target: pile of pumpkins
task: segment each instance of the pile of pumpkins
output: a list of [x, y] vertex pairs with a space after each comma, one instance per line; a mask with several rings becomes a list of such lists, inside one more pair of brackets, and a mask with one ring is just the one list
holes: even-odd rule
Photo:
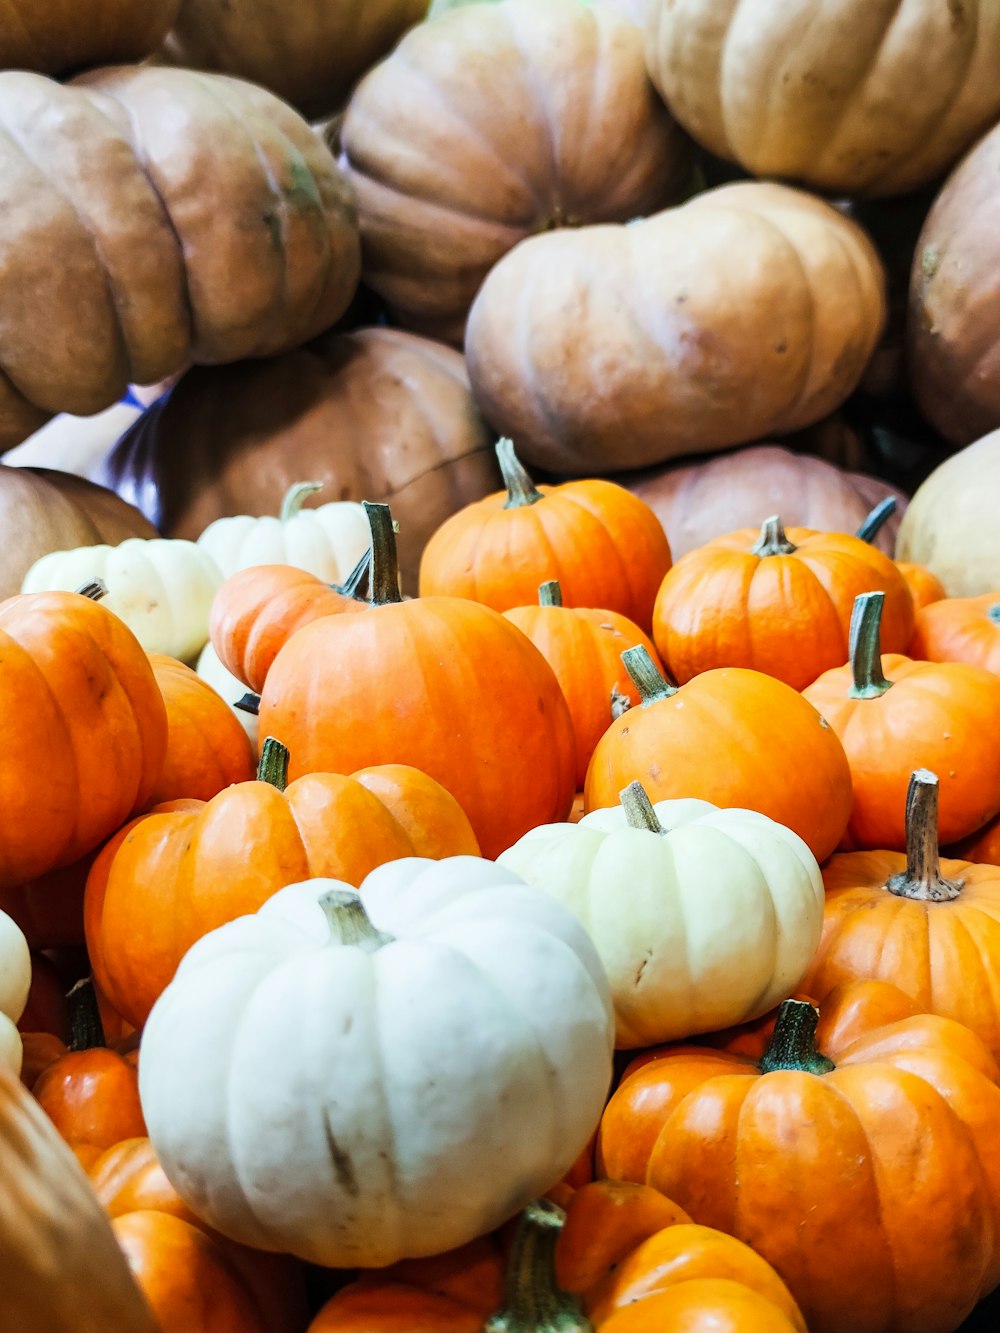
[[12, 0], [0, 24], [0, 93], [5, 315], [0, 331], [0, 701], [6, 722], [0, 760], [0, 1326], [22, 1333], [682, 1333], [953, 1333], [1000, 1284], [1000, 322], [995, 176], [1000, 155], [1000, 11], [994, 3], [781, 0], [214, 0]]

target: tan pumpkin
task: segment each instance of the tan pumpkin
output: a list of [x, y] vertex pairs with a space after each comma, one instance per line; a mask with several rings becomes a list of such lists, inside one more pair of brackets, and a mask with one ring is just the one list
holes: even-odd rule
[[385, 298], [399, 323], [460, 344], [468, 309], [489, 269], [522, 238], [558, 227], [626, 220], [658, 210], [680, 198], [690, 170], [686, 142], [648, 81], [639, 29], [600, 5], [591, 11], [576, 0], [503, 0], [498, 4], [463, 6], [408, 33], [394, 53], [367, 75], [348, 104], [341, 132], [350, 177], [358, 196], [366, 283]]
[[313, 501], [387, 499], [400, 525], [399, 541], [406, 592], [416, 592], [419, 557], [431, 533], [457, 509], [497, 489], [501, 481], [492, 441], [473, 404], [461, 355], [449, 348], [397, 330], [370, 328], [347, 334], [330, 334], [295, 352], [265, 362], [192, 370], [123, 437], [102, 467], [99, 478], [139, 505], [163, 533], [195, 539], [210, 522], [227, 514], [270, 514], [279, 495], [304, 476], [325, 484]]
[[359, 247], [351, 195], [329, 152], [304, 121], [272, 95], [252, 85], [216, 76], [146, 66], [103, 69], [63, 86], [31, 73], [0, 73], [0, 201], [6, 218], [4, 319], [0, 329], [0, 448], [12, 446], [57, 412], [87, 415], [109, 407], [132, 382], [150, 383], [191, 365], [273, 354], [298, 345], [328, 327], [346, 309], [358, 281]]
[[182, 0], [180, 13], [163, 49], [164, 58], [183, 67], [212, 70], [248, 79], [274, 91], [312, 118], [340, 108], [356, 79], [391, 48], [405, 30], [425, 17], [429, 0], [295, 0], [293, 7], [281, 0]]
[[884, 274], [876, 251], [860, 228], [827, 204], [805, 193], [775, 184], [738, 182], [697, 195], [682, 206], [623, 226], [594, 226], [536, 236], [523, 242], [491, 270], [470, 312], [465, 349], [473, 391], [483, 413], [498, 431], [515, 438], [527, 463], [564, 473], [619, 471], [794, 431], [831, 413], [854, 389], [878, 341], [885, 317]]
[[45, 74], [67, 74], [79, 69], [119, 61], [137, 60], [155, 50], [177, 13], [180, 0], [4, 0], [0, 16], [0, 69], [30, 70]]
[[737, 162], [754, 175], [798, 180], [824, 191], [852, 195], [900, 195], [939, 176], [1000, 114], [1000, 85], [996, 71], [996, 53], [1000, 39], [1000, 9], [993, 0], [916, 0], [830, 0], [820, 5], [813, 0], [649, 0], [647, 56], [651, 77], [683, 126], [714, 154]]

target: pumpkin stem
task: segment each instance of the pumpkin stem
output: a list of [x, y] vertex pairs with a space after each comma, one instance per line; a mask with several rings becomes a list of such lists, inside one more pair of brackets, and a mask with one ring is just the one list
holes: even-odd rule
[[855, 536], [866, 543], [872, 543], [897, 508], [897, 499], [892, 496], [887, 496], [871, 510], [858, 529]]
[[1000, 602], [990, 607], [987, 611], [988, 618], [994, 623], [1000, 625]]
[[296, 483], [289, 488], [284, 495], [279, 514], [279, 520], [283, 523], [288, 522], [299, 514], [306, 500], [312, 495], [322, 490], [324, 485], [322, 481]]
[[325, 914], [330, 927], [332, 941], [341, 945], [358, 947], [367, 952], [374, 952], [385, 945], [393, 942], [393, 936], [376, 928], [370, 919], [357, 891], [345, 887], [331, 889], [318, 900]]
[[68, 1049], [73, 1052], [102, 1048], [107, 1045], [93, 981], [90, 976], [77, 982], [68, 993], [67, 1001], [70, 1036]]
[[485, 1333], [593, 1333], [593, 1326], [583, 1313], [576, 1297], [559, 1289], [555, 1275], [556, 1249], [565, 1217], [563, 1210], [549, 1200], [541, 1199], [527, 1206], [519, 1216], [510, 1254], [506, 1279], [504, 1308], [487, 1319], [483, 1327]]
[[504, 509], [529, 506], [544, 498], [519, 460], [515, 452], [513, 441], [505, 436], [496, 443], [495, 450], [508, 497]]
[[641, 696], [640, 707], [645, 707], [664, 698], [668, 698], [677, 693], [677, 687], [672, 685], [667, 681], [650, 656], [648, 650], [642, 645], [638, 645], [622, 652], [621, 658], [630, 678]]
[[272, 736], [268, 736], [262, 744], [256, 776], [257, 780], [272, 786], [283, 793], [287, 788], [290, 753], [286, 746]]
[[252, 692], [248, 692], [233, 704], [233, 707], [239, 710], [255, 716], [259, 715], [259, 711], [261, 700], [261, 696]]
[[561, 588], [559, 582], [555, 580], [549, 580], [540, 585], [538, 591], [539, 605], [543, 607], [563, 607], [563, 602]]
[[849, 661], [853, 682], [848, 694], [853, 699], [867, 699], [879, 697], [888, 691], [893, 684], [884, 677], [881, 664], [880, 624], [884, 603], [884, 591], [875, 591], [858, 595], [854, 602], [849, 634]]
[[616, 685], [612, 687], [610, 699], [610, 709], [612, 721], [616, 720], [630, 710], [632, 706], [631, 698], [627, 695], [619, 691]]
[[764, 557], [794, 553], [797, 547], [788, 540], [780, 516], [774, 515], [764, 520], [758, 540], [751, 550], [751, 554]]
[[938, 828], [938, 777], [927, 769], [917, 769], [911, 776], [907, 793], [906, 813], [907, 867], [905, 872], [891, 877], [885, 884], [886, 889], [897, 896], [924, 901], [949, 901], [958, 898], [963, 887], [963, 880], [949, 881], [940, 875]]
[[99, 578], [95, 578], [83, 584], [75, 590], [77, 594], [85, 597], [92, 601], [99, 602], [108, 595], [109, 591], [108, 587], [104, 581]]
[[636, 779], [619, 793], [619, 800], [625, 812], [627, 822], [630, 828], [648, 830], [662, 835], [667, 831], [660, 822], [648, 795], [641, 783]]
[[369, 585], [372, 559], [372, 550], [369, 546], [359, 559], [342, 584], [330, 584], [332, 590], [348, 598], [358, 598], [363, 596], [362, 589]]
[[832, 1071], [835, 1067], [834, 1063], [818, 1051], [815, 1037], [819, 1016], [818, 1008], [808, 1002], [789, 999], [780, 1005], [771, 1040], [757, 1068], [763, 1073], [785, 1070], [822, 1074]]
[[387, 504], [362, 501], [372, 531], [371, 565], [369, 589], [371, 606], [379, 606], [398, 603], [403, 600], [399, 590], [399, 573], [395, 526], [392, 519], [390, 508]]

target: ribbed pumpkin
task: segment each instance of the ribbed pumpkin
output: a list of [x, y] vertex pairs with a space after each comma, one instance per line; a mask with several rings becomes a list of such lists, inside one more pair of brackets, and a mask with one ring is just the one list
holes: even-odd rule
[[[897, 567], [908, 585], [917, 613], [922, 608], [947, 597], [944, 586], [938, 577], [924, 565], [916, 562], [896, 561]], [[927, 656], [923, 653], [913, 653], [914, 656]]]
[[910, 590], [891, 559], [856, 536], [792, 528], [787, 534], [778, 515], [765, 520], [759, 534], [750, 528], [730, 533], [683, 557], [665, 578], [658, 593], [653, 616], [653, 638], [669, 672], [681, 684], [702, 672], [720, 667], [745, 667], [769, 674], [799, 690], [845, 659], [852, 609], [857, 595], [881, 588], [886, 593], [883, 636], [887, 649], [903, 652], [912, 637], [914, 613]]
[[586, 779], [585, 802], [586, 811], [617, 805], [619, 792], [635, 780], [642, 782], [652, 802], [691, 796], [719, 806], [755, 810], [796, 831], [820, 862], [834, 850], [842, 837], [851, 809], [851, 773], [842, 744], [826, 722], [800, 694], [778, 680], [752, 670], [729, 668], [706, 672], [678, 688], [668, 683], [642, 648], [627, 650], [622, 659], [643, 701], [613, 722], [596, 747]]
[[928, 662], [880, 652], [881, 593], [859, 596], [852, 619], [849, 663], [821, 676], [802, 692], [841, 738], [851, 766], [854, 800], [844, 847], [905, 849], [907, 841], [905, 817], [907, 783], [915, 767], [930, 767], [941, 776], [940, 833], [945, 844], [968, 835], [1000, 811], [1000, 767], [997, 763], [994, 737], [1000, 729], [1000, 678], [982, 668], [953, 662]]
[[34, 70], [46, 74], [69, 74], [79, 69], [121, 61], [137, 61], [153, 52], [176, 16], [181, 0], [62, 0], [47, 0], [40, 6], [32, 0], [7, 0], [0, 21], [0, 69]]
[[24, 932], [31, 948], [37, 950], [80, 947], [84, 942], [82, 906], [86, 878], [97, 850], [78, 861], [48, 872], [33, 880], [0, 889], [0, 909], [10, 914]]
[[984, 668], [1000, 675], [1000, 592], [992, 592], [976, 598], [940, 598], [919, 610], [909, 651], [911, 656], [937, 662], [959, 662]]
[[183, 798], [208, 800], [233, 783], [248, 781], [253, 778], [256, 764], [247, 735], [231, 708], [195, 671], [173, 658], [151, 654], [151, 664], [166, 707], [168, 727], [167, 753], [160, 777], [150, 797], [150, 805]]

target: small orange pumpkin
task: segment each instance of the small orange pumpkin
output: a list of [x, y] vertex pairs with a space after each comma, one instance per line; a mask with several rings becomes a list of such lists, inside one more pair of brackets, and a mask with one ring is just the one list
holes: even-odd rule
[[151, 653], [150, 661], [167, 710], [168, 736], [164, 766], [150, 799], [150, 805], [183, 798], [208, 800], [231, 784], [249, 780], [254, 776], [255, 764], [249, 739], [233, 711], [217, 692], [191, 668], [169, 656]]
[[1000, 592], [967, 598], [942, 598], [920, 609], [917, 614], [914, 633], [909, 652], [911, 656], [935, 662], [958, 662], [983, 668], [1000, 675]]
[[[897, 567], [906, 582], [911, 594], [916, 612], [922, 608], [947, 597], [947, 591], [938, 577], [925, 565], [913, 562], [896, 561]], [[913, 652], [914, 656], [923, 655]]]

